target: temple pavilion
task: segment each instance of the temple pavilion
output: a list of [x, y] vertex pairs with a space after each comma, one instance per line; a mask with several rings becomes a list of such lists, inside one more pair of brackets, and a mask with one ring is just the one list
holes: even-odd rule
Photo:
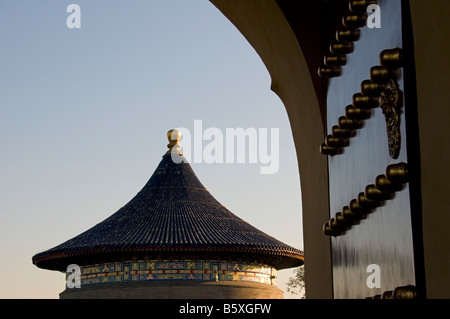
[[301, 266], [304, 259], [303, 252], [280, 241], [259, 230], [232, 213], [215, 199], [201, 183], [179, 149], [180, 131], [170, 130], [168, 134], [169, 148], [146, 185], [123, 207], [106, 219], [79, 235], [53, 248], [39, 253], [32, 257], [32, 261], [37, 267], [66, 273], [66, 278], [74, 276], [67, 272], [69, 264], [79, 267], [74, 280], [78, 280], [78, 286], [68, 285], [59, 298], [283, 298], [283, 291], [276, 286], [277, 270]]

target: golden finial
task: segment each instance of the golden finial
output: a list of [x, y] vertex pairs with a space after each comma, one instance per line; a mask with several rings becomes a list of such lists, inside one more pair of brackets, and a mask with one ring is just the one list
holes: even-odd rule
[[167, 146], [169, 149], [166, 153], [166, 154], [170, 154], [175, 152], [177, 154], [182, 155], [181, 150], [180, 152], [180, 147], [179, 143], [181, 139], [181, 133], [180, 131], [175, 129], [172, 129], [167, 132], [167, 136], [169, 143]]

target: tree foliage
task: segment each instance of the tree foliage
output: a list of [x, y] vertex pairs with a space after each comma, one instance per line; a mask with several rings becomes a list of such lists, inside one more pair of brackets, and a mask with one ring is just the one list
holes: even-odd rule
[[289, 278], [288, 282], [286, 284], [287, 288], [287, 292], [292, 294], [295, 295], [299, 295], [300, 299], [304, 299], [305, 297], [305, 277], [304, 266], [297, 267], [299, 268], [294, 269], [294, 276]]

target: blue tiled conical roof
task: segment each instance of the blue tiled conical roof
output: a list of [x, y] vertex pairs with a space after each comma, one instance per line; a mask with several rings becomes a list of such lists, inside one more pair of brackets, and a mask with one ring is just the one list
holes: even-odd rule
[[303, 252], [285, 244], [257, 229], [232, 213], [215, 199], [197, 178], [191, 167], [181, 155], [181, 163], [174, 163], [171, 154], [166, 154], [146, 185], [133, 199], [108, 218], [81, 234], [53, 248], [35, 255], [32, 259], [33, 263], [41, 268], [64, 271], [71, 264], [87, 265], [97, 263], [130, 260], [226, 260], [255, 262], [267, 264], [279, 269], [294, 267], [303, 264]]

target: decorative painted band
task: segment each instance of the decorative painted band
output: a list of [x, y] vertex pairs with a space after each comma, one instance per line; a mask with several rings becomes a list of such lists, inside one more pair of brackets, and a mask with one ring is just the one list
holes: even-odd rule
[[120, 282], [153, 281], [165, 281], [170, 280], [187, 281], [191, 280], [210, 281], [238, 281], [264, 283], [272, 285], [276, 285], [277, 272], [275, 268], [266, 265], [256, 264], [246, 264], [234, 262], [220, 261], [186, 260], [182, 261], [156, 260], [140, 260], [134, 261], [118, 262], [81, 266], [81, 286], [86, 285]]

